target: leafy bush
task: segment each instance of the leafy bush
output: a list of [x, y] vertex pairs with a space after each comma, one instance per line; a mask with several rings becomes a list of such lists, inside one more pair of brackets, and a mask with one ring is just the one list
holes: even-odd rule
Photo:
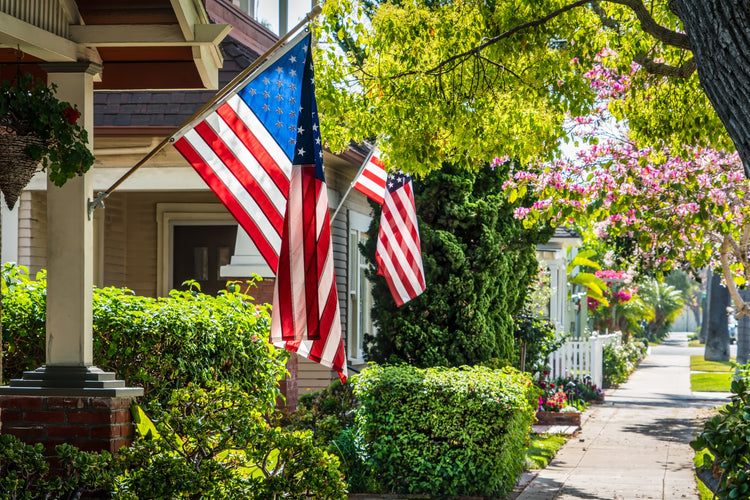
[[373, 320], [377, 330], [377, 336], [366, 336], [368, 360], [382, 363], [407, 363], [421, 367], [475, 365], [494, 359], [509, 362], [514, 358], [513, 316], [522, 309], [528, 284], [537, 274], [536, 244], [548, 240], [552, 230], [525, 229], [521, 221], [514, 218], [514, 210], [523, 203], [529, 205], [533, 202], [530, 192], [509, 203], [502, 186], [508, 177], [509, 163], [492, 169], [489, 165], [472, 172], [448, 164], [420, 180], [414, 179], [416, 211], [418, 215], [423, 263], [428, 286], [424, 293], [401, 307], [396, 307], [384, 278], [376, 273], [375, 253], [379, 226], [379, 205], [374, 206], [375, 214], [363, 252], [370, 265], [368, 277], [373, 284]]
[[537, 404], [537, 391], [528, 377], [514, 369], [492, 370], [485, 367], [475, 367], [418, 369], [410, 365], [393, 366], [370, 366], [353, 380], [355, 393], [361, 404], [356, 413], [356, 435], [353, 442], [367, 468], [371, 483], [369, 487], [384, 492], [411, 493], [446, 496], [470, 495], [503, 496], [511, 490], [523, 468], [526, 442]]
[[268, 424], [262, 408], [247, 394], [230, 385], [211, 384], [209, 391], [194, 385], [174, 391], [167, 406], [154, 414], [155, 426], [143, 418], [139, 419], [139, 436], [131, 447], [123, 451], [120, 458], [124, 472], [117, 478], [115, 499], [156, 498], [267, 499], [283, 498], [302, 499], [310, 498], [329, 499], [345, 499], [345, 484], [338, 468], [338, 459], [315, 445], [309, 432], [285, 432]]
[[[93, 306], [94, 326], [94, 362], [103, 369], [113, 371], [131, 385], [143, 387], [148, 400], [166, 401], [173, 390], [194, 383], [204, 386], [214, 380], [233, 382], [254, 398], [272, 406], [279, 394], [277, 381], [285, 374], [286, 351], [276, 349], [266, 341], [269, 335], [270, 317], [266, 306], [257, 306], [248, 302], [249, 297], [240, 293], [222, 293], [214, 297], [191, 291], [173, 291], [167, 298], [151, 298], [134, 295], [128, 288], [94, 289]], [[23, 268], [5, 267], [2, 316], [4, 369], [6, 378], [19, 377], [23, 371], [41, 366], [45, 358], [46, 278], [42, 272], [35, 281], [30, 279]]]
[[0, 499], [74, 499], [85, 493], [110, 493], [114, 474], [110, 466], [112, 456], [106, 452], [96, 453], [82, 452], [76, 448], [66, 444], [58, 445], [54, 453], [59, 465], [59, 470], [51, 471], [44, 453], [44, 448], [41, 444], [27, 445], [14, 436], [5, 434], [0, 436]]
[[705, 455], [703, 467], [709, 471], [708, 477], [720, 477], [718, 492], [719, 498], [750, 498], [750, 390], [747, 379], [740, 378], [733, 381], [731, 386], [732, 396], [729, 404], [719, 409], [719, 413], [705, 424], [702, 431], [691, 444], [695, 451], [707, 450], [711, 453]]
[[635, 340], [630, 340], [622, 344], [609, 344], [604, 346], [603, 351], [603, 384], [605, 388], [612, 387], [617, 385], [626, 381], [638, 363], [645, 355], [648, 345], [641, 341]]
[[336, 440], [341, 432], [353, 426], [354, 422], [354, 412], [358, 402], [353, 394], [352, 384], [342, 384], [337, 379], [326, 389], [310, 394], [303, 395], [300, 399], [297, 410], [291, 415], [296, 426], [312, 431], [317, 442], [321, 444], [326, 445]]

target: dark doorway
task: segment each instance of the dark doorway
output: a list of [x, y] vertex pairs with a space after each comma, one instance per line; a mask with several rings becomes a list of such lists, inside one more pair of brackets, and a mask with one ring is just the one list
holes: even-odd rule
[[233, 225], [217, 226], [183, 225], [175, 225], [173, 229], [173, 286], [177, 289], [188, 289], [182, 284], [188, 280], [195, 280], [200, 286], [201, 292], [210, 295], [216, 295], [218, 291], [225, 289], [227, 280], [220, 277], [220, 267], [229, 264], [231, 256], [234, 250], [237, 231], [237, 227]]

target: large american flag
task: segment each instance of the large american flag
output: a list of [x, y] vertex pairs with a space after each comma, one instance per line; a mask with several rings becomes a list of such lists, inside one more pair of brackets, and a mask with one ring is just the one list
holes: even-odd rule
[[387, 173], [380, 157], [379, 147], [375, 146], [366, 160], [354, 182], [353, 187], [374, 201], [382, 205], [384, 201], [384, 196], [386, 185]]
[[397, 306], [400, 306], [422, 293], [426, 286], [421, 254], [421, 247], [411, 177], [407, 174], [399, 173], [388, 177], [384, 200], [376, 249], [377, 273], [384, 276]]
[[340, 377], [346, 378], [346, 366], [333, 267], [326, 187], [323, 173], [321, 139], [318, 125], [309, 34], [299, 36], [267, 62], [234, 92], [223, 98], [194, 126], [175, 135], [175, 146], [192, 165], [246, 231], [276, 276], [271, 339], [294, 351], [301, 346], [300, 353], [339, 372]]

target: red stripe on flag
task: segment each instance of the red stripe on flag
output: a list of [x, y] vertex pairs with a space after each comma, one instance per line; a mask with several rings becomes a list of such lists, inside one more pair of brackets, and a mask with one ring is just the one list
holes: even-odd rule
[[318, 259], [320, 252], [318, 244], [317, 234], [317, 218], [318, 184], [315, 174], [315, 166], [306, 166], [301, 166], [302, 178], [302, 221], [304, 234], [303, 239], [303, 250], [305, 267], [304, 271], [305, 293], [307, 308], [307, 340], [319, 340], [321, 337], [319, 321], [318, 287], [320, 280], [320, 272]]
[[371, 170], [365, 169], [362, 173], [363, 176], [369, 179], [375, 183], [383, 186], [383, 189], [385, 189], [385, 180], [380, 176], [376, 173], [372, 172]]
[[291, 257], [289, 247], [284, 244], [290, 237], [290, 229], [289, 225], [290, 217], [287, 217], [284, 222], [284, 227], [282, 235], [282, 245], [276, 277], [276, 284], [283, 284], [283, 286], [276, 286], [275, 292], [278, 296], [278, 303], [274, 302], [274, 308], [278, 308], [278, 312], [286, 312], [275, 317], [275, 321], [279, 322], [280, 331], [284, 333], [282, 338], [285, 340], [290, 339], [295, 340], [295, 315], [292, 308], [293, 302], [293, 296], [291, 270]]
[[280, 167], [255, 136], [248, 128], [244, 121], [239, 118], [230, 105], [225, 103], [216, 110], [217, 114], [222, 117], [252, 154], [274, 182], [282, 193], [288, 193], [289, 189], [289, 180]]
[[195, 131], [201, 136], [237, 179], [241, 183], [256, 202], [273, 227], [281, 234], [285, 214], [280, 214], [263, 189], [245, 167], [234, 155], [219, 136], [215, 133], [207, 123], [202, 122], [194, 127]]
[[174, 146], [188, 161], [248, 234], [256, 245], [260, 253], [272, 269], [278, 268], [279, 257], [276, 250], [267, 240], [263, 233], [237, 200], [235, 196], [215, 174], [185, 138], [181, 136], [180, 140], [175, 141]]

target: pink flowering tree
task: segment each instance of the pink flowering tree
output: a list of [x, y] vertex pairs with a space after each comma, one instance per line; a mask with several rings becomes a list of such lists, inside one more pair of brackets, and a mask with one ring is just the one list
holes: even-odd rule
[[628, 75], [619, 74], [600, 64], [587, 74], [592, 86], [598, 93], [601, 104], [594, 115], [570, 119], [575, 132], [590, 144], [577, 152], [576, 157], [524, 168], [517, 167], [504, 188], [511, 199], [532, 190], [539, 201], [530, 206], [517, 209], [515, 215], [530, 227], [545, 220], [557, 225], [576, 224], [587, 229], [593, 237], [604, 239], [629, 238], [633, 244], [635, 262], [643, 269], [667, 271], [677, 266], [699, 269], [708, 266], [720, 268], [738, 314], [750, 316], [750, 305], [741, 297], [738, 287], [746, 282], [745, 271], [750, 264], [750, 182], [744, 176], [741, 162], [737, 154], [704, 147], [644, 146], [636, 142], [622, 126], [613, 125], [612, 112], [625, 101], [623, 96], [634, 91], [629, 85], [639, 72], [635, 64]]

